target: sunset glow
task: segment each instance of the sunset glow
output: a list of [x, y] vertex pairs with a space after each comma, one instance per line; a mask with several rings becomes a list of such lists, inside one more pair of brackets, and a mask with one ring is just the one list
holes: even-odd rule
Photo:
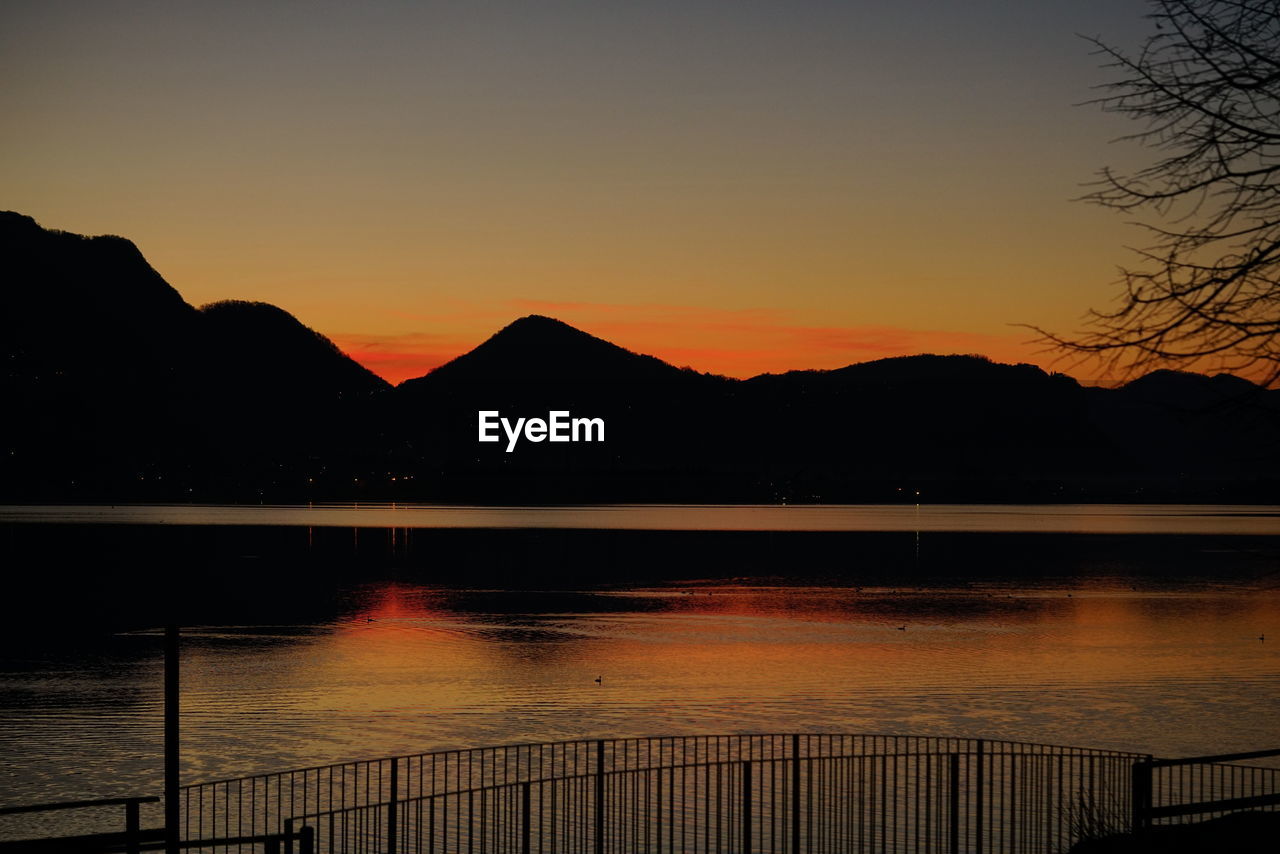
[[[4, 12], [5, 116], [19, 132], [0, 139], [3, 203], [54, 229], [126, 235], [190, 304], [241, 298], [278, 304], [391, 382], [420, 375], [474, 346], [522, 314], [544, 312], [626, 347], [704, 371], [741, 377], [921, 352], [980, 353], [997, 360], [1059, 366], [1018, 323], [1070, 332], [1089, 308], [1109, 306], [1118, 266], [1141, 235], [1113, 212], [1071, 201], [1102, 165], [1126, 165], [1144, 152], [1107, 142], [1129, 129], [1117, 119], [1080, 105], [1104, 76], [1078, 33], [1106, 32], [1122, 43], [1142, 33], [1142, 2], [1016, 5], [988, 0], [975, 6], [799, 4], [781, 14], [769, 4], [520, 4], [302, 9], [140, 7], [125, 16], [112, 6], [85, 6], [72, 16], [23, 2]], [[1096, 379], [1090, 366], [1069, 366], [1081, 379]]]
[[[552, 316], [633, 351], [654, 355], [674, 365], [739, 378], [791, 370], [838, 368], [856, 362], [920, 353], [977, 353], [998, 361], [1040, 363], [1051, 367], [1060, 354], [1046, 352], [1043, 346], [1029, 340], [1032, 333], [1012, 331], [1003, 335], [873, 326], [829, 327], [800, 325], [782, 311], [720, 310], [673, 305], [621, 305], [514, 300], [509, 303], [510, 318], [532, 313]], [[421, 375], [479, 344], [488, 333], [474, 340], [460, 334], [450, 336], [409, 333], [398, 335], [350, 334], [338, 332], [331, 336], [344, 352], [393, 383]], [[494, 309], [492, 331], [506, 324]]]

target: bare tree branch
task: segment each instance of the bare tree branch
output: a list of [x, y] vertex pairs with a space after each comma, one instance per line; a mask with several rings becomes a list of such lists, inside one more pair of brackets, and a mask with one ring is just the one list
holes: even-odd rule
[[1076, 354], [1103, 357], [1111, 368], [1128, 374], [1165, 364], [1252, 372], [1271, 384], [1280, 379], [1280, 5], [1271, 0], [1152, 0], [1154, 31], [1134, 56], [1095, 38], [1088, 39], [1117, 75], [1090, 104], [1144, 123], [1143, 129], [1124, 137], [1161, 153], [1154, 163], [1125, 176], [1105, 167], [1084, 199], [1117, 210], [1148, 213], [1153, 220], [1141, 222], [1154, 242], [1137, 252], [1138, 264], [1121, 270], [1121, 294], [1114, 309], [1090, 311], [1086, 330], [1074, 336], [1042, 332], [1042, 342]]

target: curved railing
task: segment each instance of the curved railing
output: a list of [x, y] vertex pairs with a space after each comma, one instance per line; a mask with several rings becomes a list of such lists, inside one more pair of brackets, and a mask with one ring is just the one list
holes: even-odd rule
[[780, 734], [606, 739], [445, 751], [339, 764], [190, 786], [183, 790], [183, 838], [188, 841], [249, 837], [310, 827], [321, 852], [501, 852], [751, 852], [1064, 851], [1081, 836], [1129, 828], [1132, 767], [1150, 756], [1124, 752], [977, 739], [882, 735]]

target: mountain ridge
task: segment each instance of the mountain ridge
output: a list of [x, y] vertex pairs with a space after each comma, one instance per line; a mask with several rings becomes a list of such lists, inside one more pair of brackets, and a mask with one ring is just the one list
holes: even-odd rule
[[[23, 415], [0, 427], [0, 488], [8, 500], [124, 500], [156, 496], [196, 500], [395, 498], [401, 500], [529, 501], [894, 500], [922, 489], [945, 500], [1232, 499], [1270, 493], [1280, 481], [1280, 394], [1229, 375], [1154, 372], [1115, 389], [1084, 386], [1065, 375], [973, 355], [916, 354], [843, 366], [734, 379], [676, 367], [654, 356], [636, 353], [543, 314], [518, 318], [475, 347], [426, 374], [392, 387], [283, 309], [264, 303], [228, 300], [193, 308], [124, 237], [90, 238], [41, 228], [31, 217], [0, 213], [0, 244], [13, 272], [6, 296], [14, 310], [0, 326], [6, 364], [0, 394]], [[529, 442], [512, 454], [503, 443], [478, 444], [476, 417], [481, 409], [530, 418], [560, 409], [607, 424], [604, 442], [576, 445]]]
[[[516, 380], [553, 373], [564, 378], [582, 381], [608, 379], [611, 371], [623, 370], [634, 376], [655, 380], [670, 378], [686, 372], [654, 356], [635, 352], [590, 334], [555, 318], [532, 313], [516, 319], [496, 332], [479, 345], [441, 365], [422, 376], [405, 380], [396, 388], [412, 387], [424, 381], [448, 381], [460, 374], [487, 380]], [[521, 357], [512, 364], [505, 361], [517, 353]]]

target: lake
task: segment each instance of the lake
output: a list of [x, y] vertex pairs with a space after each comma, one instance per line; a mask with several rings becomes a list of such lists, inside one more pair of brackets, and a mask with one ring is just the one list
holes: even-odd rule
[[0, 506], [0, 523], [273, 526], [409, 529], [446, 528], [710, 531], [948, 531], [1073, 533], [1263, 535], [1280, 535], [1280, 507], [1271, 505], [1058, 504], [1054, 505], [622, 505], [534, 507], [366, 504], [287, 506], [218, 505], [111, 505]]
[[[69, 573], [63, 587], [100, 584], [103, 566], [124, 573], [134, 560], [170, 578], [187, 599], [217, 598], [216, 617], [183, 628], [183, 779], [188, 782], [435, 749], [602, 736], [801, 731], [973, 736], [1118, 749], [1177, 756], [1276, 746], [1280, 739], [1280, 572], [1276, 508], [1012, 508], [638, 508], [627, 518], [626, 508], [417, 508], [409, 512], [423, 527], [402, 523], [401, 508], [68, 508], [5, 508], [0, 514], [13, 553], [33, 579], [52, 564]], [[162, 640], [154, 623], [50, 641], [39, 627], [9, 633], [0, 667], [0, 804], [160, 792]], [[617, 566], [649, 565], [643, 576], [530, 576], [543, 551], [558, 556], [621, 541]], [[236, 594], [218, 593], [218, 577], [184, 570], [180, 542], [223, 543], [218, 568], [238, 567]], [[644, 540], [563, 524], [571, 514], [652, 528]], [[521, 582], [496, 584], [482, 570], [495, 554], [523, 556]], [[334, 513], [330, 535], [350, 547], [338, 557], [306, 523], [316, 513]], [[470, 513], [485, 523], [467, 535], [425, 531], [432, 514], [454, 526]], [[764, 550], [750, 535], [795, 517], [802, 526]], [[331, 594], [293, 608], [308, 586], [323, 587]], [[684, 520], [682, 540], [665, 539], [673, 515]], [[325, 573], [293, 554], [323, 555]], [[524, 522], [504, 533], [493, 513]], [[558, 534], [528, 539], [541, 520]], [[49, 604], [14, 598], [8, 611]], [[915, 513], [920, 528], [892, 529]], [[880, 529], [849, 527], [877, 518]], [[333, 561], [353, 570], [333, 577]]]

